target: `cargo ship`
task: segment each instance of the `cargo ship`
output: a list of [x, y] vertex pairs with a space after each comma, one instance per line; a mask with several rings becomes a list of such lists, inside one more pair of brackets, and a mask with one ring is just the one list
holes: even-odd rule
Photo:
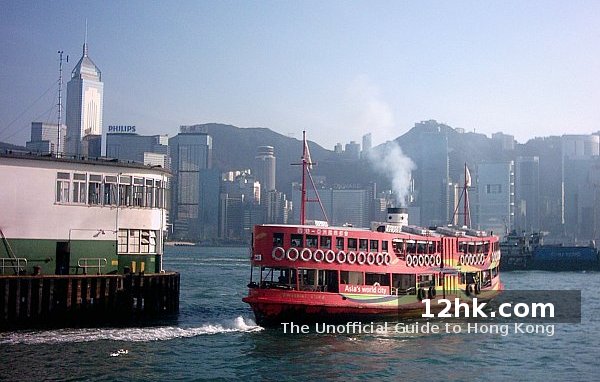
[[[309, 171], [312, 164], [305, 138], [302, 159], [302, 199], [299, 225], [255, 225], [251, 245], [249, 293], [243, 300], [251, 306], [258, 324], [265, 326], [275, 326], [285, 322], [342, 321], [392, 318], [419, 317], [424, 311], [423, 300], [443, 298], [469, 300], [476, 296], [480, 300], [488, 300], [496, 296], [502, 288], [499, 274], [500, 250], [498, 237], [476, 230], [446, 226], [425, 228], [409, 225], [406, 208], [388, 208], [386, 222], [372, 224], [371, 229], [348, 227], [331, 227], [324, 222], [307, 223], [305, 216], [306, 177], [313, 181]], [[433, 310], [438, 304], [431, 303]]]
[[512, 231], [500, 244], [501, 250], [503, 254], [501, 265], [501, 270], [509, 271], [518, 270], [575, 271], [600, 270], [600, 254], [592, 241], [588, 246], [575, 245], [553, 244], [543, 244], [543, 236], [539, 233], [528, 233], [518, 234]]

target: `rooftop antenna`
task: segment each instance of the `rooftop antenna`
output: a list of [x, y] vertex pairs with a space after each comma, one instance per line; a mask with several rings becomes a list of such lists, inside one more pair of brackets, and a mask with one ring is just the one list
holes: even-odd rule
[[[64, 51], [61, 50], [57, 52], [59, 55], [59, 75], [58, 98], [58, 113], [57, 136], [57, 143], [55, 153], [58, 158], [60, 151], [61, 131], [62, 109], [62, 96], [63, 74], [62, 76], [63, 70], [63, 57]], [[66, 57], [66, 61], [68, 64], [68, 54]]]
[[86, 56], [87, 56], [87, 47], [88, 29], [88, 21], [86, 17], [85, 24], [85, 35], [84, 40], [83, 55]]

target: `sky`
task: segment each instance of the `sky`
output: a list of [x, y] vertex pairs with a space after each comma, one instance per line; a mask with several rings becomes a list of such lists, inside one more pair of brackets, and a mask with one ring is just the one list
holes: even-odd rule
[[57, 122], [59, 49], [70, 55], [65, 67], [65, 84], [81, 55], [87, 19], [89, 56], [101, 70], [104, 87], [103, 131], [110, 125], [136, 125], [138, 134], [177, 134], [180, 125], [215, 122], [245, 127], [264, 127], [298, 139], [306, 129], [308, 138], [331, 150], [337, 142], [361, 141], [362, 135], [371, 132], [374, 146], [404, 134], [417, 122], [430, 119], [490, 136], [499, 131], [513, 135], [521, 143], [537, 136], [592, 133], [600, 130], [600, 1], [313, 1], [38, 1], [0, 0], [0, 141], [23, 145], [29, 138], [31, 121]]

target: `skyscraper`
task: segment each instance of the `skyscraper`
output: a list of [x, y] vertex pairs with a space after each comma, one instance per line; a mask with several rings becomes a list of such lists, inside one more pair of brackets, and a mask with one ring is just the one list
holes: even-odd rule
[[265, 194], [276, 189], [276, 158], [274, 155], [274, 148], [271, 146], [259, 146], [257, 154], [255, 158], [255, 174], [257, 179], [261, 185], [261, 189]]
[[202, 222], [200, 218], [204, 214], [200, 211], [201, 203], [201, 178], [204, 170], [212, 168], [212, 137], [196, 129], [192, 126], [182, 126], [179, 134], [169, 139], [169, 146], [171, 158], [171, 168], [173, 175], [172, 200], [172, 209], [170, 215], [173, 224], [176, 237], [192, 240], [202, 240]]
[[87, 37], [83, 47], [83, 55], [72, 71], [70, 80], [67, 85], [66, 125], [67, 123], [66, 155], [99, 156], [101, 144], [103, 106], [103, 85], [100, 70], [88, 56]]
[[[32, 122], [31, 127], [31, 140], [25, 143], [28, 150], [45, 154], [52, 153], [56, 153], [58, 146], [58, 141], [59, 129], [58, 125], [54, 123], [38, 122]], [[66, 134], [66, 126], [62, 124], [60, 126], [60, 141], [64, 142]], [[58, 152], [62, 154], [65, 148], [61, 146]]]

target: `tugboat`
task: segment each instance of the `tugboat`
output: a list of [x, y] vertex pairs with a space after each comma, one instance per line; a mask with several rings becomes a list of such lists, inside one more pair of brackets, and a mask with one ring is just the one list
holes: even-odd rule
[[[258, 225], [254, 227], [251, 249], [251, 270], [248, 296], [242, 299], [253, 309], [258, 325], [275, 326], [285, 322], [347, 321], [372, 319], [418, 317], [425, 311], [423, 300], [439, 298], [469, 300], [476, 296], [480, 302], [494, 298], [502, 289], [499, 274], [500, 250], [498, 237], [463, 227], [438, 227], [424, 228], [408, 225], [408, 215], [405, 208], [388, 208], [386, 223], [372, 223], [371, 229], [344, 227], [331, 227], [323, 221], [311, 226], [305, 219], [306, 188], [306, 177], [312, 180], [309, 169], [312, 164], [304, 135], [304, 148], [302, 158], [302, 199], [299, 225]], [[432, 303], [433, 312], [438, 304]]]

